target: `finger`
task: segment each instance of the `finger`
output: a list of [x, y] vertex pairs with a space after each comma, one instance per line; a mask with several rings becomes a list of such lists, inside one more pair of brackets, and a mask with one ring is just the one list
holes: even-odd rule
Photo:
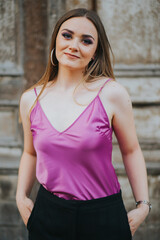
[[134, 220], [130, 218], [128, 220], [129, 224], [130, 223]]

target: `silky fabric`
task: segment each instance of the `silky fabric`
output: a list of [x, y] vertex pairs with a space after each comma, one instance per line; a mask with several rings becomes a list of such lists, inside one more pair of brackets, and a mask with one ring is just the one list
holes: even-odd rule
[[[31, 124], [30, 128], [32, 133], [34, 147], [37, 155], [36, 170], [36, 176], [39, 183], [43, 185], [44, 188], [57, 196], [68, 200], [72, 199], [79, 200], [87, 200], [104, 197], [120, 192], [120, 185], [112, 163], [112, 135], [113, 129], [110, 125], [108, 117], [99, 95], [105, 84], [112, 79], [107, 79], [100, 89], [96, 96], [79, 116], [68, 128], [61, 132], [55, 129], [47, 117], [41, 106], [39, 99], [31, 112], [30, 117]], [[36, 88], [34, 88], [35, 93], [37, 97], [37, 94]]]

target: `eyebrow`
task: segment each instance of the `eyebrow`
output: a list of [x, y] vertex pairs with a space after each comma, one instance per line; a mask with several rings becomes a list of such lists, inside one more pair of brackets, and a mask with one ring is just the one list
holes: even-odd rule
[[[89, 37], [93, 39], [94, 41], [95, 39], [90, 35], [86, 34], [82, 34], [82, 37]], [[61, 32], [65, 30], [71, 33], [72, 34], [74, 34], [74, 32], [68, 29], [62, 29], [62, 31]]]

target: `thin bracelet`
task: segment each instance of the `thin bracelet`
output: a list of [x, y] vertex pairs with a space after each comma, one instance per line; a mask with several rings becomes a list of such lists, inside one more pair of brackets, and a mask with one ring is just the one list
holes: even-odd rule
[[152, 206], [150, 202], [145, 200], [141, 201], [137, 201], [136, 204], [136, 208], [139, 204], [143, 203], [141, 204], [147, 204], [149, 207], [149, 213], [151, 210]]

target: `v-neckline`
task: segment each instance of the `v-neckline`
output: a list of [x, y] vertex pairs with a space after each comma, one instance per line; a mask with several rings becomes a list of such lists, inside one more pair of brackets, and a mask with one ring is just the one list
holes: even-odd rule
[[71, 128], [81, 117], [86, 111], [93, 102], [98, 98], [99, 98], [99, 94], [97, 94], [93, 99], [87, 106], [80, 114], [67, 128], [62, 131], [57, 130], [52, 124], [48, 118], [41, 105], [39, 100], [37, 100], [37, 102], [45, 118], [51, 127], [52, 128], [59, 134], [62, 134]]
[[[53, 130], [57, 132], [58, 134], [62, 134], [66, 132], [68, 130], [78, 121], [91, 105], [97, 98], [100, 102], [101, 106], [102, 106], [104, 111], [105, 111], [104, 108], [104, 107], [99, 96], [100, 93], [102, 89], [107, 82], [111, 80], [111, 78], [110, 78], [106, 80], [101, 87], [96, 95], [93, 99], [87, 106], [80, 114], [67, 128], [62, 131], [57, 130], [52, 124], [48, 118], [41, 105], [39, 100], [37, 100], [35, 108], [37, 105], [38, 104], [46, 120]], [[36, 95], [37, 96], [36, 88], [34, 88]], [[107, 113], [105, 112], [108, 119], [109, 122], [109, 119]], [[32, 111], [31, 112], [32, 114]], [[30, 115], [31, 117], [31, 114]]]

